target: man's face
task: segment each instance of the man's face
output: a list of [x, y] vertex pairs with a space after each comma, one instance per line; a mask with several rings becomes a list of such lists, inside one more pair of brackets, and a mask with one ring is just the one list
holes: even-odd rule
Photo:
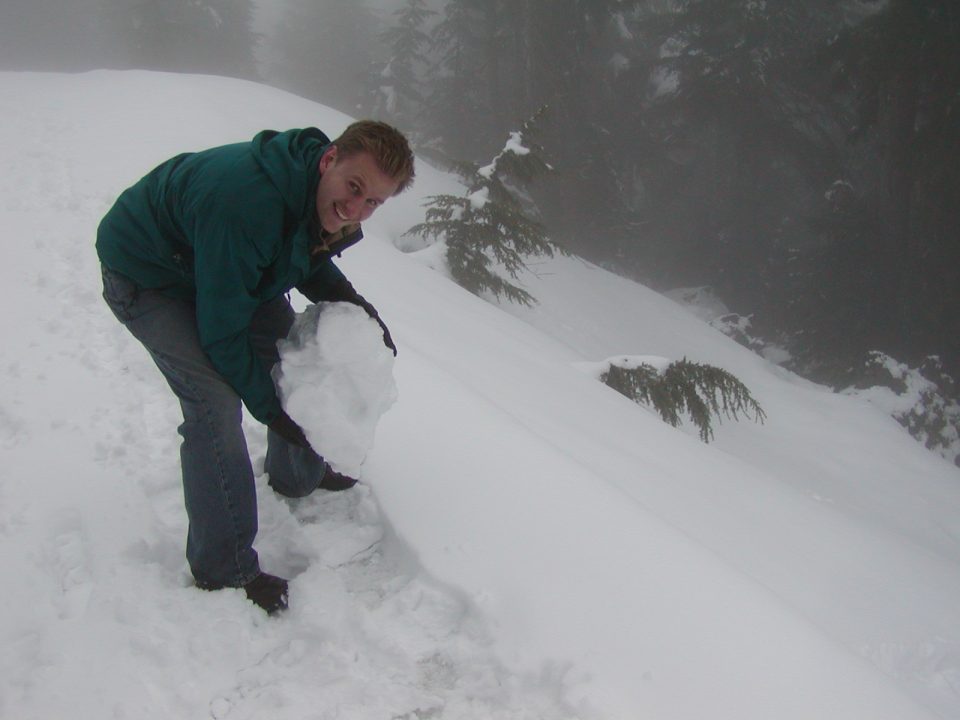
[[381, 171], [370, 153], [363, 152], [347, 157], [338, 157], [336, 146], [331, 146], [318, 161], [321, 177], [318, 184], [316, 202], [318, 218], [323, 228], [330, 233], [335, 233], [347, 225], [359, 223], [370, 217], [376, 209], [394, 194], [400, 183]]

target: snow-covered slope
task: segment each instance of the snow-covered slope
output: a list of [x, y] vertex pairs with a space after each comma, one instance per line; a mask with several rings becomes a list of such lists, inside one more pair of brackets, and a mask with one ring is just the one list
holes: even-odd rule
[[[420, 163], [415, 189], [384, 206], [340, 265], [386, 319], [401, 350], [394, 366], [399, 398], [382, 420], [358, 490], [287, 505], [262, 487], [260, 551], [265, 568], [293, 577], [291, 611], [270, 620], [235, 592], [203, 593], [191, 587], [182, 552], [185, 529], [178, 470], [178, 409], [145, 354], [102, 305], [93, 241], [95, 226], [120, 189], [175, 152], [249, 138], [259, 129], [316, 125], [335, 135], [350, 118], [268, 87], [217, 78], [137, 72], [96, 72], [81, 75], [0, 74], [2, 285], [0, 539], [5, 611], [0, 619], [0, 717], [426, 718], [861, 718], [873, 720], [960, 716], [960, 472], [913, 442], [894, 422], [860, 401], [831, 394], [751, 355], [662, 296], [570, 257], [539, 264], [523, 283], [541, 302], [532, 309], [496, 306], [464, 293], [437, 270], [436, 252], [401, 253], [401, 232], [421, 218], [423, 196], [456, 188], [452, 179]], [[765, 425], [725, 422], [709, 447], [596, 382], [579, 367], [617, 353], [683, 357], [724, 367], [746, 382], [769, 416]], [[263, 429], [248, 426], [253, 457], [263, 458]]]

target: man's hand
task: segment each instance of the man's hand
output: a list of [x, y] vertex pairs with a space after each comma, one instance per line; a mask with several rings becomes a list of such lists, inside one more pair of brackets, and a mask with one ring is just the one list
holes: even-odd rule
[[391, 350], [396, 357], [397, 349], [388, 328], [379, 315], [375, 307], [358, 293], [349, 281], [344, 278], [342, 283], [338, 284], [331, 295], [331, 299], [348, 302], [363, 308], [371, 318], [375, 320], [381, 327], [383, 334], [383, 339], [385, 346]]
[[269, 429], [275, 432], [290, 444], [300, 447], [313, 450], [303, 430], [285, 411], [281, 410], [280, 415], [268, 424]]
[[364, 300], [360, 305], [368, 314], [372, 318], [380, 325], [383, 335], [383, 339], [385, 346], [392, 350], [394, 356], [397, 356], [397, 349], [393, 341], [389, 330], [386, 325], [380, 317], [373, 305]]

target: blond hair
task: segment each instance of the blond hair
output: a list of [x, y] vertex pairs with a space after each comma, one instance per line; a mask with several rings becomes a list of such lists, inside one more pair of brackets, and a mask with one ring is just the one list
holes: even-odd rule
[[399, 183], [394, 195], [398, 195], [411, 186], [415, 176], [414, 165], [414, 157], [406, 138], [400, 131], [386, 123], [372, 120], [360, 120], [349, 125], [333, 143], [337, 147], [339, 157], [346, 157], [367, 151], [374, 159], [379, 169]]

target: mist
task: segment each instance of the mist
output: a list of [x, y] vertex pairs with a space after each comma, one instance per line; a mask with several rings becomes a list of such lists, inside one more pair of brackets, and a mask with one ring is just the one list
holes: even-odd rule
[[960, 19], [950, 0], [795, 0], [774, 4], [729, 0], [639, 0], [634, 2], [506, 0], [233, 1], [7, 0], [0, 9], [0, 69], [75, 72], [98, 68], [132, 68], [238, 77], [276, 86], [356, 116], [379, 116], [406, 131], [421, 157], [445, 168], [459, 162], [486, 164], [511, 132], [544, 107], [537, 142], [553, 171], [528, 188], [529, 212], [542, 221], [554, 243], [662, 292], [703, 287], [720, 299], [735, 318], [749, 318], [752, 344], [783, 348], [786, 367], [839, 389], [875, 376], [874, 353], [881, 352], [925, 373], [943, 396], [957, 398], [960, 355]]

